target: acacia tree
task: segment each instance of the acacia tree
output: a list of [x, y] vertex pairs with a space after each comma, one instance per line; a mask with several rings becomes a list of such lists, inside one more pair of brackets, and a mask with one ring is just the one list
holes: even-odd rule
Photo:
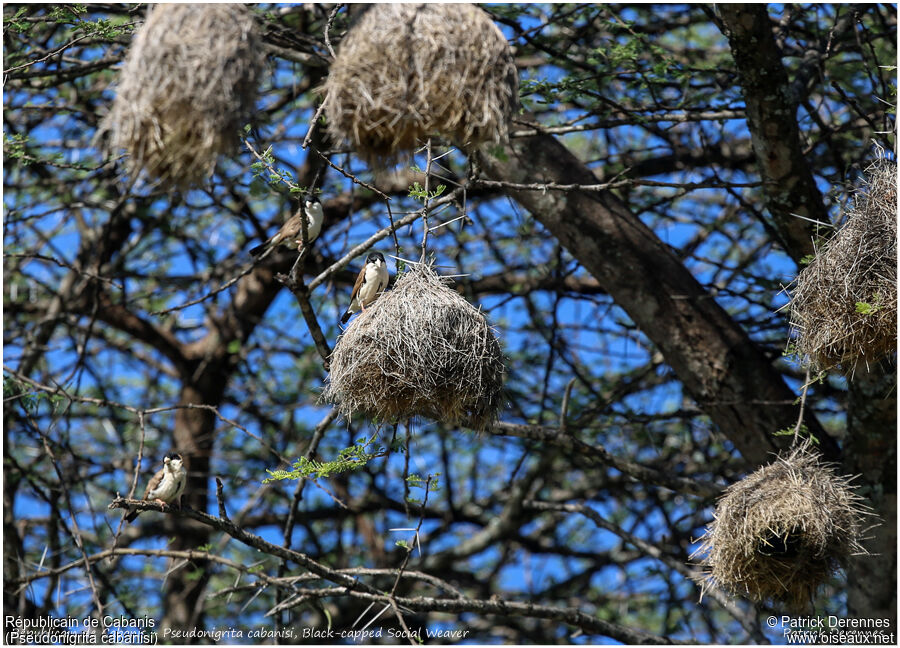
[[[515, 47], [522, 105], [507, 145], [466, 157], [454, 151], [426, 183], [423, 160], [380, 174], [318, 130], [304, 142], [320, 98], [316, 93], [348, 24], [344, 11], [326, 5], [256, 6], [268, 63], [255, 129], [234, 159], [222, 160], [208, 184], [182, 193], [124, 181], [116, 159], [104, 159], [92, 138], [113, 97], [113, 81], [146, 7], [124, 5], [4, 6], [4, 600], [8, 615], [153, 618], [157, 630], [295, 630], [284, 642], [323, 639], [300, 634], [303, 628], [344, 630], [372, 628], [466, 630], [468, 639], [552, 643], [575, 641], [766, 641], [778, 638], [759, 619], [771, 611], [715, 590], [701, 601], [690, 558], [719, 492], [791, 441], [777, 432], [801, 423], [844, 473], [859, 473], [859, 491], [882, 520], [862, 556], [824, 588], [817, 611], [896, 620], [896, 386], [893, 359], [859, 369], [851, 380], [835, 369], [813, 381], [790, 347], [783, 289], [839, 220], [843, 201], [877, 144], [892, 151], [896, 12], [891, 5], [675, 6], [588, 5], [486, 5]], [[451, 208], [429, 217], [430, 227], [466, 217], [432, 232], [429, 250], [460, 292], [492, 318], [508, 358], [507, 407], [483, 435], [437, 421], [346, 421], [319, 400], [328, 356], [362, 256], [349, 263], [345, 253], [378, 232], [377, 249], [407, 258], [422, 238], [422, 205], [415, 184], [446, 184]], [[254, 265], [246, 252], [296, 208], [297, 194], [315, 185], [321, 192], [327, 219], [292, 292], [278, 276], [293, 267], [297, 253], [282, 249]], [[186, 456], [190, 475], [183, 510], [148, 513], [124, 528], [107, 506], [116, 494], [138, 493], [170, 447]], [[295, 480], [263, 481], [302, 457], [308, 460]], [[204, 636], [168, 634], [163, 641], [205, 641]]]

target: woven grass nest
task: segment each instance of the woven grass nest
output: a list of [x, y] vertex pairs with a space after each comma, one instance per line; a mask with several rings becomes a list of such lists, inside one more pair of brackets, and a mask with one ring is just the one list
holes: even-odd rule
[[841, 230], [821, 248], [813, 260], [797, 277], [790, 301], [791, 327], [796, 332], [798, 352], [815, 368], [822, 370], [839, 365], [850, 374], [860, 362], [872, 361], [896, 349], [897, 332], [897, 168], [895, 162], [880, 160], [866, 169], [864, 183], [857, 192]]
[[792, 611], [808, 609], [819, 587], [852, 556], [867, 553], [860, 544], [863, 518], [867, 511], [849, 483], [850, 478], [836, 475], [829, 465], [821, 463], [818, 454], [803, 444], [727, 488], [718, 503], [714, 516], [694, 556], [703, 556], [704, 577], [701, 583], [704, 592], [712, 586], [719, 586], [736, 596], [744, 596], [756, 602], [770, 601], [783, 604]]
[[338, 339], [330, 359], [330, 375], [322, 399], [336, 404], [345, 417], [358, 413], [386, 422], [401, 420], [419, 415], [451, 424], [460, 423], [479, 431], [496, 420], [502, 401], [504, 366], [500, 344], [484, 314], [447, 286], [447, 282], [426, 265], [416, 265], [398, 278], [395, 285], [355, 319]]
[[104, 148], [113, 153], [123, 150], [127, 153], [126, 172], [135, 180], [142, 172], [162, 185], [183, 188], [203, 181], [212, 174], [218, 155], [231, 153], [238, 143], [239, 131], [252, 119], [258, 94], [258, 81], [264, 62], [261, 42], [250, 10], [241, 4], [158, 4], [149, 11], [146, 21], [135, 37], [118, 78], [117, 94], [110, 112], [101, 126], [100, 133], [109, 135]]
[[395, 4], [375, 4], [365, 11], [343, 39], [322, 90], [328, 131], [334, 142], [349, 140], [354, 150], [371, 162], [389, 162], [397, 159], [400, 154], [414, 149], [432, 135], [441, 136], [464, 149], [487, 141], [502, 141], [508, 136], [508, 121], [518, 101], [518, 77], [510, 47], [501, 32], [484, 11], [472, 4]]

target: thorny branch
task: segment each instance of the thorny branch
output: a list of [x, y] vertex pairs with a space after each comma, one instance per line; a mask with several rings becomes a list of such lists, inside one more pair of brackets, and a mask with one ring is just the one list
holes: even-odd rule
[[[680, 643], [667, 638], [605, 621], [574, 608], [564, 608], [509, 601], [499, 599], [487, 601], [467, 598], [395, 597], [362, 581], [359, 577], [371, 574], [370, 570], [341, 570], [333, 569], [299, 552], [270, 543], [227, 520], [185, 507], [180, 512], [152, 501], [132, 500], [116, 497], [107, 508], [160, 512], [179, 517], [186, 517], [228, 534], [236, 540], [265, 553], [292, 562], [325, 580], [338, 584], [341, 589], [331, 589], [325, 594], [350, 596], [390, 606], [394, 604], [418, 612], [469, 612], [510, 616], [523, 616], [550, 619], [571, 625], [587, 633], [606, 636], [628, 643], [646, 643], [667, 644]], [[205, 552], [185, 552], [188, 559], [206, 558]], [[92, 562], [109, 556], [111, 552], [103, 552], [87, 559]], [[20, 580], [24, 583], [47, 576], [42, 573]], [[397, 570], [392, 573], [402, 577], [403, 570]], [[117, 548], [117, 553], [130, 551]], [[216, 558], [217, 563], [225, 560]], [[74, 563], [68, 569], [78, 566]]]

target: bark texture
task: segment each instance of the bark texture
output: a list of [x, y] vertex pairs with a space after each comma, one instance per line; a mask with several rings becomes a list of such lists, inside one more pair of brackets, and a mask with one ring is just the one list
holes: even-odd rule
[[896, 454], [897, 428], [897, 393], [896, 366], [886, 363], [872, 366], [869, 370], [859, 369], [851, 379], [849, 392], [847, 458], [844, 467], [849, 474], [858, 474], [857, 482], [860, 492], [880, 518], [880, 525], [871, 531], [872, 538], [863, 544], [872, 555], [855, 557], [848, 568], [848, 615], [859, 618], [890, 618], [896, 630], [897, 610], [897, 458]]
[[816, 225], [793, 214], [827, 223], [830, 222], [810, 167], [803, 154], [797, 116], [797, 98], [793, 97], [787, 74], [781, 60], [781, 53], [775, 41], [766, 4], [723, 4], [718, 6], [736, 65], [746, 107], [747, 119], [758, 168], [763, 185], [766, 207], [772, 218], [771, 228], [785, 250], [795, 261], [814, 253], [813, 243]]

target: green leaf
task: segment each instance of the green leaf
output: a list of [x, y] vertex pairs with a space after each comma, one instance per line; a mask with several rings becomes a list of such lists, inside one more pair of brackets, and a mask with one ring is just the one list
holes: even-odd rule
[[373, 435], [371, 438], [359, 440], [357, 444], [343, 449], [339, 452], [337, 458], [331, 461], [321, 462], [303, 457], [299, 458], [293, 465], [291, 471], [277, 470], [265, 470], [271, 476], [264, 480], [264, 484], [287, 479], [294, 480], [304, 478], [317, 479], [360, 469], [373, 459], [386, 455], [385, 447], [373, 445], [377, 435]]
[[263, 180], [258, 177], [252, 180], [250, 184], [250, 192], [251, 196], [258, 198], [266, 196], [268, 193], [268, 184]]

